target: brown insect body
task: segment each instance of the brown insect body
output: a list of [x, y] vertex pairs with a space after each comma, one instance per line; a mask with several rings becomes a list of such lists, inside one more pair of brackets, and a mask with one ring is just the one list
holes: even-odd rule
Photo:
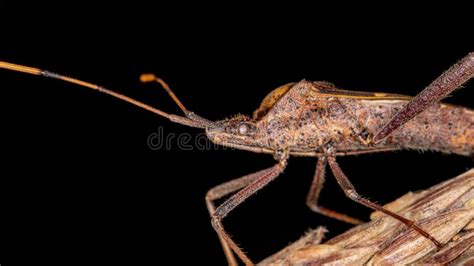
[[[336, 180], [347, 197], [360, 204], [396, 219], [410, 229], [414, 230], [432, 245], [441, 248], [443, 244], [413, 221], [372, 202], [360, 195], [340, 167], [336, 160], [336, 156], [402, 149], [414, 149], [431, 150], [468, 156], [474, 154], [474, 111], [465, 108], [437, 103], [474, 76], [474, 53], [470, 53], [442, 74], [415, 97], [392, 94], [348, 91], [338, 89], [330, 83], [302, 81], [281, 86], [267, 95], [252, 117], [240, 116], [215, 122], [206, 119], [187, 110], [165, 82], [151, 74], [141, 75], [141, 81], [146, 82], [154, 81], [159, 82], [183, 112], [185, 116], [170, 114], [119, 93], [91, 83], [39, 69], [0, 61], [0, 68], [57, 79], [92, 89], [132, 104], [182, 125], [204, 129], [210, 140], [218, 144], [255, 152], [261, 152], [273, 154], [277, 162], [274, 166], [224, 183], [209, 190], [205, 198], [207, 207], [212, 218], [211, 222], [219, 237], [229, 265], [237, 265], [234, 253], [247, 265], [254, 264], [225, 231], [222, 221], [234, 208], [278, 177], [285, 170], [289, 155], [310, 156], [318, 157], [316, 169], [306, 203], [313, 211], [348, 223], [359, 224], [360, 220], [321, 206], [318, 201], [325, 177], [325, 167], [329, 166]], [[216, 208], [214, 201], [222, 198], [234, 194]]]
[[216, 143], [242, 149], [272, 153], [276, 150], [289, 149], [291, 155], [308, 156], [322, 155], [327, 145], [332, 145], [340, 155], [396, 149], [407, 149], [430, 150], [467, 156], [474, 154], [474, 111], [461, 107], [439, 103], [433, 105], [401, 127], [384, 140], [374, 145], [368, 143], [369, 138], [377, 133], [412, 97], [402, 95], [339, 90], [331, 84], [324, 82], [309, 82], [304, 80], [295, 84], [289, 84], [276, 89], [266, 97], [252, 119], [245, 116], [239, 116], [218, 122], [215, 127], [206, 130], [208, 137]]

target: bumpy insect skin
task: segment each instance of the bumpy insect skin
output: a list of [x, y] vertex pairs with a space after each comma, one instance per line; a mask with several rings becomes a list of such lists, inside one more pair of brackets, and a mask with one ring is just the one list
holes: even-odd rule
[[[355, 188], [336, 162], [335, 156], [398, 149], [426, 149], [463, 155], [472, 155], [474, 150], [473, 111], [463, 108], [440, 104], [434, 104], [474, 76], [474, 53], [470, 53], [438, 78], [413, 99], [407, 96], [390, 94], [340, 90], [329, 82], [308, 82], [304, 80], [297, 83], [284, 85], [272, 91], [263, 101], [252, 117], [240, 116], [215, 122], [206, 119], [188, 111], [165, 82], [151, 74], [142, 75], [141, 82], [157, 81], [183, 112], [184, 116], [170, 114], [122, 94], [88, 82], [35, 68], [0, 61], [0, 68], [57, 79], [91, 89], [129, 103], [176, 123], [205, 130], [206, 134], [213, 143], [249, 151], [263, 153], [272, 153], [278, 162], [272, 167], [225, 183], [210, 190], [206, 197], [206, 203], [212, 218], [212, 225], [218, 234], [229, 264], [235, 265], [236, 261], [232, 252], [236, 253], [246, 265], [252, 265], [252, 262], [225, 231], [222, 222], [229, 212], [276, 178], [285, 169], [289, 155], [314, 156], [320, 157], [318, 163], [322, 162], [318, 168], [323, 169], [326, 161], [347, 197], [358, 203], [391, 216], [417, 232], [439, 248], [443, 245], [435, 238], [412, 221], [386, 209], [358, 194]], [[315, 174], [316, 185], [309, 198], [317, 200], [324, 174], [323, 170]], [[321, 214], [344, 221], [357, 220], [327, 209]], [[231, 194], [235, 193], [216, 209], [213, 201]]]
[[[434, 104], [426, 110], [395, 131], [386, 139], [374, 147], [380, 147], [404, 149], [431, 150], [446, 153], [452, 153], [467, 156], [474, 154], [474, 112], [470, 109], [444, 104]], [[368, 100], [348, 99], [340, 98], [339, 102], [346, 112], [340, 116], [328, 107], [328, 117], [325, 122], [331, 125], [330, 128], [339, 128], [339, 132], [346, 132], [338, 145], [337, 150], [361, 150], [372, 148], [359, 138], [362, 133], [372, 136], [380, 130], [382, 126], [390, 120], [407, 102], [403, 100]], [[333, 134], [333, 139], [339, 136]]]
[[265, 133], [266, 141], [266, 146], [275, 150], [286, 149], [291, 148], [298, 136], [300, 126], [301, 116], [307, 107], [307, 94], [312, 84], [303, 80], [297, 83], [280, 98], [272, 107], [268, 112], [256, 125]]
[[464, 108], [441, 103], [433, 105], [397, 130], [386, 139], [374, 146], [368, 144], [368, 139], [376, 134], [408, 101], [410, 97], [406, 96], [376, 93], [363, 93], [355, 92], [350, 95], [344, 95], [344, 91], [328, 88], [324, 88], [324, 94], [316, 85], [320, 83], [302, 81], [289, 90], [273, 107], [260, 123], [265, 125], [269, 139], [268, 146], [273, 147], [290, 147], [291, 151], [313, 156], [315, 152], [322, 152], [327, 143], [333, 144], [338, 152], [348, 152], [370, 150], [378, 148], [407, 149], [430, 150], [467, 156], [474, 154], [474, 111]]
[[[405, 149], [414, 149], [438, 151], [438, 152], [459, 154], [465, 156], [472, 156], [474, 153], [474, 112], [470, 109], [444, 104], [435, 104], [409, 121], [391, 134], [385, 142], [385, 146], [399, 147]], [[377, 129], [376, 133], [380, 128], [380, 124], [372, 126]]]
[[[206, 130], [208, 137], [213, 141], [219, 144], [244, 149], [260, 147], [262, 152], [270, 153], [276, 150], [289, 149], [291, 153], [306, 156], [315, 156], [315, 153], [324, 153], [325, 145], [332, 144], [337, 152], [358, 152], [384, 148], [395, 149], [407, 149], [430, 150], [467, 156], [474, 154], [474, 111], [465, 108], [444, 104], [435, 104], [402, 126], [381, 142], [371, 146], [368, 140], [378, 132], [409, 101], [410, 97], [401, 95], [338, 90], [324, 82], [310, 82], [303, 80], [285, 89], [283, 93], [280, 87], [277, 93], [271, 92], [272, 96], [277, 95], [264, 103], [256, 112], [259, 116], [252, 118], [240, 116], [215, 123], [216, 128]], [[246, 131], [238, 131], [241, 125], [246, 125]]]

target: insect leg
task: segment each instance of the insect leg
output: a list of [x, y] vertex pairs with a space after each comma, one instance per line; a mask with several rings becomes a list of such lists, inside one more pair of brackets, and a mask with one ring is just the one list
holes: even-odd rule
[[[208, 210], [211, 216], [213, 215], [216, 209], [214, 201], [217, 200], [245, 187], [255, 180], [260, 176], [268, 171], [268, 169], [266, 169], [232, 180], [224, 183], [214, 187], [207, 192], [205, 199]], [[219, 238], [225, 254], [229, 265], [238, 265], [232, 252], [229, 246], [219, 234]]]
[[313, 179], [312, 184], [308, 193], [306, 201], [307, 206], [313, 211], [322, 215], [342, 221], [347, 223], [354, 224], [360, 224], [363, 222], [360, 220], [341, 213], [328, 209], [322, 206], [318, 205], [318, 201], [320, 193], [323, 187], [325, 180], [325, 170], [327, 165], [327, 161], [326, 157], [320, 157], [317, 162], [315, 173]]
[[380, 142], [392, 132], [401, 126], [431, 105], [439, 101], [466, 82], [474, 76], [474, 52], [471, 52], [457, 63], [447, 70], [420, 93], [404, 106], [372, 139], [372, 143]]
[[403, 223], [410, 228], [414, 229], [420, 234], [434, 243], [438, 248], [442, 248], [442, 244], [440, 243], [433, 237], [428, 233], [416, 225], [413, 221], [403, 217], [386, 209], [381, 206], [366, 199], [361, 196], [357, 192], [355, 188], [339, 166], [334, 157], [328, 157], [328, 161], [331, 169], [339, 185], [340, 185], [347, 197], [358, 203], [370, 208], [374, 210], [382, 212], [398, 220]]
[[[226, 217], [228, 213], [240, 204], [246, 199], [265, 186], [277, 177], [283, 170], [286, 166], [286, 161], [282, 161], [272, 167], [223, 184], [212, 189], [208, 193], [206, 197], [206, 202], [212, 218], [212, 224], [223, 244], [223, 248], [229, 264], [234, 265], [235, 260], [231, 254], [229, 247], [239, 256], [246, 265], [253, 265], [253, 263], [235, 243], [226, 232], [222, 224], [222, 219]], [[243, 187], [245, 187], [233, 195], [213, 211], [215, 207], [212, 201], [222, 197], [235, 191]]]

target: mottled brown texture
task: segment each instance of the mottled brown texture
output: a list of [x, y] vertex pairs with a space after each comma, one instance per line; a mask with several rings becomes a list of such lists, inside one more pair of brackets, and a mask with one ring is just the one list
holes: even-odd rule
[[386, 95], [381, 97], [349, 98], [338, 96], [332, 96], [329, 92], [322, 94], [318, 92], [317, 83], [313, 83], [308, 94], [306, 110], [296, 112], [301, 114], [297, 122], [297, 130], [293, 133], [294, 141], [290, 146], [292, 151], [311, 154], [315, 151], [323, 152], [325, 143], [331, 142], [335, 149], [340, 152], [368, 150], [375, 148], [413, 149], [431, 150], [449, 153], [455, 153], [463, 155], [472, 155], [474, 150], [474, 112], [468, 109], [444, 104], [434, 104], [425, 111], [409, 121], [399, 129], [392, 133], [388, 139], [374, 146], [368, 144], [362, 135], [373, 135], [397, 113], [408, 102], [408, 98]]
[[[326, 82], [310, 82], [303, 80], [297, 83], [285, 85], [271, 92], [254, 113], [253, 118], [240, 115], [232, 118], [216, 122], [210, 127], [206, 127], [206, 134], [214, 143], [255, 152], [271, 153], [280, 162], [283, 154], [328, 158], [333, 173], [347, 197], [372, 209], [381, 211], [391, 216], [394, 228], [399, 228], [401, 224], [397, 220], [409, 228], [416, 230], [412, 237], [421, 237], [438, 247], [442, 246], [437, 234], [430, 233], [420, 224], [414, 223], [413, 218], [387, 210], [358, 194], [335, 160], [335, 156], [390, 150], [409, 149], [430, 150], [467, 156], [472, 155], [474, 151], [474, 112], [466, 108], [438, 103], [432, 105], [398, 129], [391, 133], [389, 137], [374, 145], [372, 140], [374, 135], [398, 113], [412, 98], [408, 96], [380, 93], [341, 90]], [[219, 221], [228, 213], [221, 215], [220, 211], [232, 209], [249, 197], [252, 185], [248, 185], [217, 209], [214, 215], [213, 224], [220, 237], [225, 252], [230, 264], [235, 261], [229, 247], [247, 264], [251, 264], [250, 260], [235, 244], [225, 232]], [[316, 212], [344, 221], [356, 221], [351, 218], [337, 212], [309, 204]], [[315, 203], [324, 177], [318, 176], [311, 197]], [[371, 254], [371, 248], [357, 251], [361, 254]], [[327, 257], [316, 264], [336, 259]], [[245, 193], [245, 198], [239, 195]], [[336, 256], [346, 256], [340, 253]]]
[[[228, 263], [232, 265], [237, 265], [233, 251], [248, 265], [254, 264], [233, 241], [224, 229], [221, 220], [234, 208], [274, 179], [284, 170], [289, 155], [314, 156], [323, 159], [327, 157], [336, 179], [348, 197], [370, 208], [382, 211], [413, 229], [437, 246], [442, 246], [436, 239], [408, 219], [385, 209], [359, 195], [335, 160], [335, 156], [360, 154], [364, 153], [402, 149], [424, 149], [468, 155], [473, 153], [472, 111], [462, 108], [437, 104], [425, 109], [471, 78], [474, 72], [474, 53], [471, 53], [451, 68], [413, 99], [409, 97], [390, 94], [340, 90], [329, 82], [312, 82], [302, 81], [285, 85], [271, 92], [254, 113], [253, 118], [238, 116], [221, 121], [213, 122], [188, 111], [164, 81], [151, 74], [146, 74], [141, 77], [142, 82], [154, 81], [159, 82], [184, 113], [186, 117], [169, 114], [124, 95], [91, 83], [39, 69], [0, 61], [0, 68], [57, 79], [91, 89], [111, 96], [183, 125], [205, 129], [206, 135], [215, 143], [248, 151], [273, 154], [278, 163], [272, 168], [242, 177], [211, 189], [206, 196], [206, 202], [212, 217], [212, 223], [220, 238]], [[309, 199], [316, 201], [320, 192], [324, 173], [319, 174], [315, 178]], [[241, 189], [216, 209], [213, 201], [239, 189]], [[319, 212], [349, 222], [349, 218], [330, 210], [323, 211], [319, 206]], [[426, 114], [417, 116], [411, 123], [405, 123], [424, 110]], [[380, 143], [377, 141], [393, 133], [391, 137]], [[446, 258], [453, 254], [448, 252], [439, 256]], [[392, 131], [400, 126], [405, 126], [398, 132]], [[329, 257], [322, 261], [331, 261]]]
[[[349, 92], [330, 87], [324, 83], [303, 81], [297, 83], [283, 94], [277, 94], [280, 98], [267, 101], [265, 108], [270, 108], [260, 120], [255, 121], [243, 116], [219, 122], [216, 128], [209, 128], [207, 131], [209, 138], [219, 144], [241, 148], [242, 143], [249, 148], [255, 148], [262, 152], [272, 153], [279, 149], [289, 149], [291, 155], [316, 156], [324, 154], [326, 146], [329, 142], [339, 154], [367, 152], [374, 151], [378, 149], [409, 149], [438, 151], [445, 153], [452, 153], [469, 156], [474, 154], [474, 111], [466, 108], [440, 103], [434, 104], [395, 131], [388, 138], [373, 146], [368, 140], [396, 115], [412, 97], [392, 94], [361, 92], [354, 91]], [[250, 129], [250, 133], [244, 136], [237, 134], [238, 126], [245, 122]], [[259, 114], [265, 112], [260, 109]]]
[[[468, 227], [474, 217], [474, 169], [459, 176], [423, 191], [414, 193], [408, 193], [395, 201], [384, 206], [385, 208], [399, 213], [416, 221], [421, 226], [446, 245], [438, 251], [431, 242], [410, 229], [403, 226], [395, 220], [379, 213], [374, 213], [371, 222], [357, 226], [342, 234], [321, 244], [317, 242], [305, 241], [310, 233], [301, 240], [261, 262], [260, 265], [320, 265], [324, 264], [331, 265], [378, 265], [435, 264], [472, 265], [473, 258], [474, 231]], [[320, 228], [312, 234], [319, 232]]]

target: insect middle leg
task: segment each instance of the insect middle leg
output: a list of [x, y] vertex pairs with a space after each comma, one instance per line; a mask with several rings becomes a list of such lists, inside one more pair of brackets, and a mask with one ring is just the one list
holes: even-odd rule
[[339, 166], [334, 157], [328, 157], [328, 161], [331, 169], [338, 183], [343, 190], [347, 197], [358, 203], [370, 208], [376, 211], [382, 212], [398, 220], [403, 223], [410, 228], [414, 229], [420, 234], [434, 243], [439, 249], [443, 245], [428, 233], [416, 225], [414, 221], [410, 220], [388, 210], [377, 204], [372, 202], [358, 194], [355, 188]]
[[329, 209], [322, 206], [318, 205], [318, 201], [320, 193], [323, 187], [325, 180], [325, 170], [327, 165], [327, 161], [326, 157], [320, 157], [317, 162], [316, 168], [311, 186], [307, 196], [306, 203], [309, 208], [313, 211], [322, 215], [342, 221], [347, 223], [354, 224], [361, 224], [362, 222], [361, 220], [351, 217], [342, 213], [337, 212]]
[[[222, 224], [222, 219], [226, 217], [228, 213], [240, 204], [246, 199], [262, 188], [273, 180], [283, 171], [286, 166], [286, 161], [281, 161], [274, 166], [240, 178], [225, 183], [210, 189], [206, 196], [206, 203], [212, 218], [212, 224], [218, 235], [220, 240], [229, 265], [238, 265], [232, 253], [232, 250], [239, 256], [246, 265], [253, 265], [252, 262], [230, 237], [226, 232]], [[228, 199], [216, 209], [213, 201], [223, 197], [240, 189], [242, 189]]]

